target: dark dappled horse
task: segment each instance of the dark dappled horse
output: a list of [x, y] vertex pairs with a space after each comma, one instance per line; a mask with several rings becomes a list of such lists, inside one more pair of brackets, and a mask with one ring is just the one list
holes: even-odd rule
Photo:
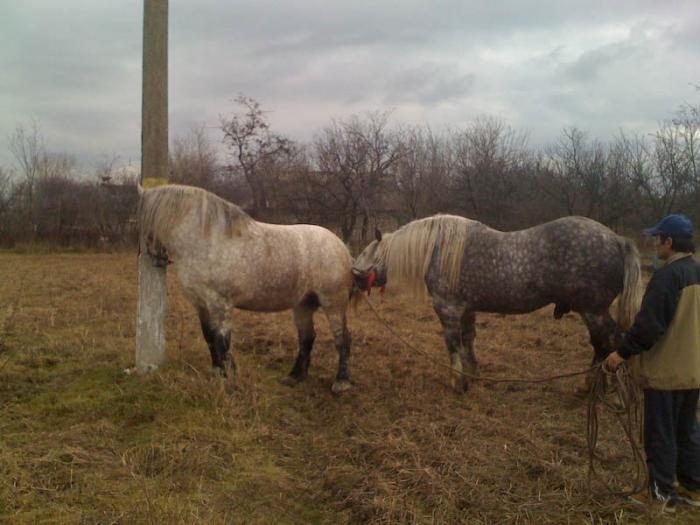
[[559, 318], [571, 310], [579, 313], [587, 326], [595, 353], [593, 363], [600, 362], [610, 351], [618, 331], [608, 309], [618, 295], [617, 323], [624, 330], [630, 326], [639, 307], [642, 292], [639, 256], [633, 241], [616, 234], [601, 224], [583, 217], [566, 217], [521, 231], [499, 232], [479, 222], [452, 215], [437, 215], [411, 222], [393, 233], [382, 235], [378, 230], [376, 237], [356, 259], [353, 270], [357, 285], [364, 290], [368, 285], [383, 286], [388, 280], [397, 286], [407, 286], [415, 293], [427, 289], [441, 323], [451, 360], [453, 386], [460, 391], [468, 387], [467, 379], [459, 372], [477, 373], [477, 361], [474, 354], [475, 312], [514, 314], [530, 312], [551, 303], [555, 304], [554, 317]]
[[339, 354], [339, 367], [333, 386], [334, 393], [350, 388], [348, 365], [350, 336], [346, 326], [346, 312], [352, 289], [352, 259], [347, 248], [336, 235], [324, 228], [312, 225], [273, 225], [255, 221], [235, 205], [199, 188], [176, 185], [167, 185], [140, 191], [141, 197], [139, 214], [141, 247], [163, 264], [172, 263], [185, 294], [197, 310], [203, 334], [210, 351], [213, 366], [225, 375], [227, 369], [234, 369], [233, 360], [230, 354], [231, 312], [234, 308], [260, 312], [271, 312], [292, 309], [294, 321], [298, 331], [299, 351], [296, 361], [285, 383], [291, 385], [306, 377], [315, 335], [313, 313], [321, 306], [329, 322]]

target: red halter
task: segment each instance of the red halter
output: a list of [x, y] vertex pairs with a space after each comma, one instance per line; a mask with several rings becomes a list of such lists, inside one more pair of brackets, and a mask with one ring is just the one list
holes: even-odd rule
[[[370, 296], [371, 292], [372, 286], [377, 276], [375, 271], [371, 271], [368, 276], [367, 291], [367, 295]], [[385, 291], [385, 287], [383, 284], [380, 288], [380, 295], [382, 299], [383, 299]]]

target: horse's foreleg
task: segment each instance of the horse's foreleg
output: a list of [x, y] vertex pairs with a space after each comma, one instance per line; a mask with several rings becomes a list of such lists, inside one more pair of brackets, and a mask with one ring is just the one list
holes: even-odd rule
[[228, 377], [229, 372], [235, 373], [235, 364], [229, 351], [231, 330], [230, 321], [226, 319], [212, 320], [212, 317], [206, 309], [199, 309], [200, 324], [204, 338], [210, 351], [213, 369], [224, 377]]
[[339, 355], [339, 362], [337, 375], [332, 387], [332, 393], [339, 393], [349, 389], [353, 386], [350, 381], [348, 361], [350, 353], [351, 337], [346, 324], [346, 317], [344, 311], [338, 313], [324, 309], [330, 325], [334, 338], [335, 345]]
[[299, 351], [293, 367], [289, 375], [281, 381], [288, 386], [293, 386], [299, 381], [307, 378], [311, 352], [316, 336], [313, 320], [315, 309], [305, 306], [299, 306], [293, 310], [294, 322], [297, 328], [298, 334]]
[[[478, 362], [476, 358], [474, 350], [475, 332], [475, 313], [471, 311], [465, 311], [461, 320], [461, 345], [459, 348], [459, 353], [466, 372], [472, 375], [478, 375]], [[465, 392], [468, 388], [468, 377], [462, 376], [462, 387]]]
[[[450, 381], [453, 389], [461, 393], [467, 390], [469, 385], [468, 378], [464, 376], [464, 365], [468, 367], [467, 373], [476, 372], [476, 361], [473, 354], [473, 313], [471, 313], [471, 330], [465, 335], [463, 325], [469, 323], [469, 317], [463, 307], [443, 302], [438, 299], [434, 299], [433, 304], [436, 313], [443, 327], [443, 334], [450, 356], [452, 373]], [[465, 340], [468, 344], [465, 349]]]

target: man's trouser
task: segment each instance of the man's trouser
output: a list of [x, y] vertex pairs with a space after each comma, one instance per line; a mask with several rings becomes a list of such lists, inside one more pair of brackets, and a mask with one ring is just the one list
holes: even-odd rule
[[644, 394], [644, 440], [651, 491], [662, 497], [675, 496], [674, 481], [676, 480], [688, 490], [700, 490], [700, 430], [696, 414], [700, 389], [684, 390], [661, 390], [645, 389]]

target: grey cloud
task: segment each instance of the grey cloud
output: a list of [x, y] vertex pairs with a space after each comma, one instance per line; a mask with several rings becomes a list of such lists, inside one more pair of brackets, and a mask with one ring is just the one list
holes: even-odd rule
[[458, 64], [441, 65], [430, 63], [425, 63], [420, 66], [399, 72], [389, 82], [384, 100], [385, 104], [391, 105], [400, 102], [416, 102], [429, 105], [459, 99], [467, 96], [473, 89], [476, 79], [476, 75], [472, 73], [460, 73]]
[[[700, 7], [696, 0], [668, 3], [655, 0], [523, 1], [404, 0], [399, 4], [382, 0], [346, 2], [255, 0], [170, 0], [170, 94], [171, 136], [181, 134], [191, 123], [204, 121], [214, 130], [219, 116], [235, 109], [233, 98], [241, 92], [257, 98], [266, 108], [275, 109], [270, 120], [284, 132], [308, 134], [334, 117], [394, 106], [396, 115], [419, 115], [434, 126], [458, 124], [488, 107], [519, 122], [558, 132], [561, 122], [614, 129], [624, 122], [640, 125], [639, 114], [657, 116], [696, 94], [689, 84], [699, 79]], [[0, 166], [8, 162], [4, 142], [16, 124], [35, 116], [54, 148], [77, 151], [86, 156], [115, 152], [126, 158], [139, 155], [142, 2], [116, 2], [112, 0], [8, 0], [0, 10], [0, 30], [7, 45], [0, 46]], [[616, 43], [573, 42], [567, 34], [594, 35], [601, 27], [630, 28], [629, 37]], [[483, 57], [483, 50], [495, 50], [502, 56], [524, 56], [503, 66]], [[664, 70], [664, 85], [650, 76], [657, 70]], [[653, 21], [653, 31], [644, 32], [645, 21]], [[629, 83], [635, 84], [635, 97], [629, 97]], [[533, 46], [524, 54], [518, 46]]]
[[[656, 0], [591, 0], [587, 2], [542, 0], [525, 2], [518, 0], [502, 1], [495, 3], [491, 0], [434, 0], [430, 2], [411, 0], [401, 2], [363, 1], [335, 3], [306, 0], [287, 2], [252, 0], [229, 3], [213, 0], [193, 2], [184, 0], [173, 0], [171, 4], [171, 15], [179, 14], [174, 22], [173, 35], [181, 37], [185, 42], [189, 37], [232, 42], [238, 38], [262, 44], [261, 49], [280, 50], [273, 42], [285, 36], [293, 37], [291, 47], [312, 48], [320, 43], [326, 50], [330, 47], [361, 44], [428, 42], [451, 32], [473, 37], [474, 41], [483, 42], [494, 41], [515, 30], [522, 31], [545, 29], [588, 20], [593, 23], [625, 18], [642, 11], [651, 15], [668, 10]], [[272, 40], [272, 47], [265, 47]]]
[[601, 71], [617, 63], [632, 59], [641, 60], [651, 55], [653, 43], [645, 34], [636, 35], [634, 30], [629, 39], [619, 42], [602, 46], [585, 52], [574, 62], [566, 67], [565, 72], [572, 79], [583, 82], [592, 82], [598, 80]]

